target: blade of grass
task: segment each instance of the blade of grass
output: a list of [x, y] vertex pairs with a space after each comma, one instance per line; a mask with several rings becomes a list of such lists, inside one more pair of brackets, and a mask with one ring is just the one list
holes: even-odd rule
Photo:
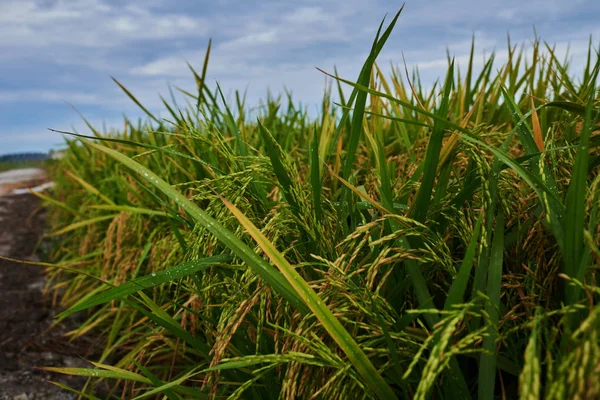
[[90, 193], [102, 199], [106, 204], [114, 205], [115, 203], [105, 195], [93, 186], [81, 178], [71, 172], [67, 170], [62, 170], [65, 174], [77, 182], [82, 186]]
[[147, 148], [153, 150], [180, 157], [194, 161], [204, 165], [212, 170], [219, 172], [221, 174], [225, 174], [225, 172], [202, 160], [183, 153], [172, 150], [168, 148], [163, 147], [141, 142], [136, 142], [129, 140], [102, 137], [98, 138], [92, 136], [84, 135], [72, 132], [56, 130], [54, 129], [48, 128], [48, 130], [58, 133], [65, 134], [85, 139], [89, 139], [110, 142], [126, 144], [131, 146]]
[[198, 91], [198, 97], [196, 107], [198, 109], [200, 109], [201, 104], [204, 99], [204, 89], [206, 76], [210, 54], [211, 49], [212, 39], [209, 40], [204, 60], [202, 74], [200, 77], [188, 62], [188, 67], [192, 72], [194, 76]]
[[285, 167], [283, 158], [285, 157], [282, 149], [270, 133], [258, 119], [257, 121], [259, 128], [267, 154], [270, 158], [272, 167], [279, 182], [283, 190], [285, 198], [289, 204], [293, 214], [300, 219], [299, 208], [298, 203], [292, 189], [293, 184], [289, 174]]
[[[580, 140], [571, 179], [567, 193], [565, 205], [566, 209], [565, 228], [564, 265], [564, 273], [568, 276], [582, 279], [585, 274], [585, 268], [580, 268], [584, 248], [583, 239], [586, 214], [586, 198], [589, 156], [589, 143], [592, 130], [600, 115], [598, 112], [594, 118], [592, 113], [595, 95], [593, 91], [589, 98], [584, 118], [584, 124], [580, 136]], [[578, 299], [580, 290], [574, 286], [566, 285], [565, 302], [570, 305], [575, 303]], [[600, 70], [600, 62], [595, 67], [593, 75], [594, 83]], [[575, 321], [574, 317], [569, 317], [571, 324]]]
[[[182, 383], [191, 378], [205, 371], [197, 371], [197, 369], [193, 369], [185, 374], [179, 378], [173, 381], [166, 383], [147, 392], [132, 399], [133, 400], [137, 400], [141, 399], [164, 392], [171, 389], [176, 390]], [[203, 393], [195, 393], [194, 398], [197, 394], [201, 399], [205, 398]]]
[[150, 209], [140, 207], [120, 205], [93, 205], [89, 208], [94, 209], [107, 210], [112, 211], [127, 212], [135, 214], [166, 217], [171, 217], [170, 214], [163, 211], [158, 211]]
[[[354, 109], [352, 116], [346, 154], [346, 159], [341, 175], [347, 181], [354, 166], [359, 140], [362, 133], [364, 113], [367, 97], [367, 93], [363, 91], [353, 91], [348, 104], [352, 104], [355, 94]], [[403, 6], [394, 17], [380, 38], [379, 37], [384, 21], [381, 23], [370, 53], [362, 68], [357, 81], [360, 85], [368, 87], [370, 82], [372, 68], [377, 56], [389, 37], [403, 9]], [[343, 187], [341, 196], [342, 206], [340, 215], [338, 216], [343, 227], [346, 227], [345, 221], [347, 216], [351, 216], [351, 228], [357, 224], [354, 220], [354, 202], [350, 200], [351, 196], [347, 189]], [[334, 143], [336, 142], [340, 131], [336, 130], [334, 137]], [[341, 128], [344, 124], [344, 117], [337, 128]]]
[[533, 134], [534, 140], [538, 150], [542, 153], [544, 150], [544, 140], [542, 135], [542, 131], [537, 113], [533, 99], [534, 98], [530, 98], [531, 102], [532, 114], [532, 124]]
[[320, 175], [319, 146], [319, 138], [318, 131], [315, 126], [314, 131], [312, 145], [310, 151], [310, 158], [311, 162], [310, 167], [310, 180], [312, 189], [315, 218], [319, 222], [321, 219], [322, 214], [321, 197], [321, 193], [322, 183]]
[[490, 151], [504, 163], [517, 172], [521, 177], [536, 193], [541, 199], [544, 195], [553, 200], [560, 205], [560, 212], [564, 214], [564, 207], [560, 202], [560, 200], [554, 192], [549, 189], [539, 177], [531, 173], [505, 153], [488, 145], [477, 139], [465, 135], [461, 135], [461, 139], [473, 143], [475, 143]]
[[51, 372], [53, 372], [70, 375], [81, 376], [106, 378], [119, 379], [139, 382], [147, 384], [152, 384], [152, 382], [147, 378], [141, 375], [122, 369], [114, 367], [110, 367], [110, 369], [101, 369], [109, 367], [108, 365], [93, 363], [97, 368], [82, 368], [60, 367], [41, 367], [41, 369]]
[[138, 291], [150, 288], [185, 277], [218, 264], [228, 262], [232, 260], [231, 255], [221, 255], [194, 260], [160, 271], [135, 279], [130, 280], [118, 286], [113, 287], [82, 302], [77, 303], [70, 308], [57, 315], [57, 318], [61, 318], [76, 312], [80, 311], [115, 300], [123, 298]]
[[111, 76], [111, 78], [126, 94], [141, 110], [153, 120], [159, 124], [160, 125], [162, 125], [162, 122], [153, 115], [149, 110], [144, 107], [130, 91], [115, 78]]
[[116, 218], [120, 214], [113, 214], [109, 215], [105, 215], [88, 219], [86, 220], [73, 223], [63, 228], [48, 234], [49, 237], [61, 235], [68, 232], [97, 223], [103, 221]]
[[58, 201], [55, 199], [41, 192], [39, 192], [31, 190], [30, 193], [34, 195], [44, 201], [55, 206], [63, 209], [74, 215], [81, 217], [83, 217], [83, 214], [77, 210], [74, 209], [63, 202]]
[[225, 116], [225, 121], [227, 126], [229, 130], [235, 137], [239, 154], [243, 156], [247, 156], [248, 152], [246, 146], [246, 144], [241, 137], [241, 133], [236, 123], [232, 113], [226, 101], [219, 84], [217, 84], [217, 88], [222, 102], [224, 106], [226, 111]]
[[448, 311], [455, 305], [463, 302], [463, 299], [468, 283], [475, 256], [475, 253], [481, 231], [481, 227], [483, 214], [480, 214], [473, 231], [473, 233], [466, 252], [458, 272], [452, 283], [445, 302], [444, 309]]
[[[540, 157], [534, 156], [531, 161], [533, 175], [539, 177], [545, 188], [540, 198], [544, 204], [546, 213], [546, 219], [555, 237], [560, 248], [564, 248], [565, 242], [563, 223], [564, 213], [565, 208], [562, 203], [558, 198], [558, 190], [556, 182], [551, 171], [547, 165], [539, 166]], [[533, 134], [513, 98], [503, 86], [501, 86], [502, 93], [506, 104], [515, 124], [515, 129], [520, 140], [527, 155], [532, 155], [538, 153], [538, 148]], [[553, 196], [548, 196], [549, 192]]]
[[[577, 103], [565, 101], [553, 101], [544, 104], [543, 107], [553, 107], [568, 111], [580, 116], [583, 117], [585, 116], [587, 107], [583, 105]], [[600, 110], [594, 109], [593, 112], [597, 114]]]
[[345, 353], [371, 390], [381, 399], [395, 399], [396, 395], [383, 379], [366, 355], [331, 311], [302, 277], [288, 262], [285, 258], [251, 221], [229, 201], [221, 197], [223, 202], [240, 223], [254, 239], [259, 246], [277, 267], [296, 291], [301, 295], [303, 300], [315, 315], [333, 339]]
[[[328, 73], [320, 68], [316, 68], [324, 74], [351, 86], [358, 91], [363, 91], [373, 95], [381, 97], [398, 104], [421, 115], [427, 116], [435, 121], [443, 122], [447, 127], [460, 132], [468, 134], [471, 132], [468, 129], [464, 128], [459, 125], [439, 116], [435, 113], [429, 112], [406, 101], [401, 100], [387, 94], [353, 82]], [[423, 126], [423, 122], [414, 121], [415, 125]], [[414, 122], [407, 118], [404, 122], [412, 124]], [[346, 106], [347, 109], [350, 106]], [[394, 117], [389, 119], [395, 119]]]
[[[164, 382], [154, 375], [150, 370], [139, 363], [135, 362], [136, 367], [149, 379], [151, 380], [154, 387], [158, 387], [164, 385]], [[180, 398], [170, 389], [166, 389], [164, 392], [165, 396], [170, 400], [179, 400]], [[205, 397], [208, 398], [208, 396]]]
[[489, 316], [489, 322], [487, 334], [484, 338], [483, 343], [483, 349], [485, 352], [481, 354], [479, 371], [478, 392], [478, 400], [493, 400], [495, 397], [495, 382], [497, 370], [496, 366], [497, 350], [498, 326], [501, 290], [504, 247], [504, 217], [502, 211], [499, 211], [496, 220], [490, 258], [487, 287], [487, 293], [490, 303], [486, 308]]
[[414, 219], [419, 222], [424, 222], [426, 218], [430, 203], [436, 175], [446, 125], [445, 121], [447, 116], [449, 106], [450, 94], [453, 85], [454, 61], [452, 61], [447, 74], [441, 104], [436, 114], [440, 118], [435, 121], [424, 162], [424, 168], [422, 181], [415, 201], [411, 210], [411, 214]]
[[140, 296], [141, 300], [136, 299], [132, 300], [124, 300], [127, 305], [139, 312], [155, 324], [163, 328], [175, 336], [191, 346], [206, 360], [209, 360], [210, 349], [206, 343], [197, 336], [192, 334], [181, 327], [180, 323], [167, 314], [155, 303], [142, 292], [138, 292], [138, 296]]
[[153, 185], [190, 215], [193, 219], [204, 227], [243, 260], [275, 290], [300, 311], [305, 313], [309, 310], [296, 292], [279, 272], [255, 253], [252, 249], [214, 219], [188, 199], [151, 171], [130, 158], [108, 147], [81, 139], [85, 144], [105, 153], [140, 175], [148, 182]]

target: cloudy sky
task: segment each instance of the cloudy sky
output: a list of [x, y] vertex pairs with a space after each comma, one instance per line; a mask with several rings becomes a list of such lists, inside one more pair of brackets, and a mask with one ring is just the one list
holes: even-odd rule
[[[378, 25], [385, 14], [390, 18], [402, 5], [402, 1], [382, 0], [306, 0], [286, 1], [264, 0], [128, 0], [0, 0], [0, 154], [21, 151], [46, 151], [61, 144], [61, 137], [46, 128], [85, 130], [79, 117], [65, 102], [73, 103], [94, 125], [122, 126], [122, 114], [135, 118], [143, 115], [109, 78], [114, 76], [133, 92], [148, 108], [162, 115], [158, 94], [168, 95], [168, 84], [191, 90], [196, 86], [184, 62], [189, 62], [200, 71], [209, 37], [214, 42], [207, 76], [210, 83], [219, 82], [226, 94], [236, 89], [247, 90], [249, 104], [256, 104], [269, 87], [275, 94], [288, 87], [298, 102], [315, 107], [324, 89], [324, 77], [315, 66], [331, 72], [335, 64], [343, 78], [355, 79], [368, 51]], [[446, 49], [461, 62], [469, 51], [471, 36], [475, 34], [478, 62], [496, 48], [501, 60], [506, 47], [506, 35], [509, 31], [513, 42], [532, 42], [535, 26], [538, 36], [564, 52], [568, 44], [575, 65], [582, 62], [591, 34], [597, 47], [600, 35], [600, 1], [594, 0], [453, 0], [408, 0], [396, 28], [378, 61], [382, 66], [401, 63], [403, 53], [410, 68], [418, 64], [425, 83], [432, 82], [446, 70]]]

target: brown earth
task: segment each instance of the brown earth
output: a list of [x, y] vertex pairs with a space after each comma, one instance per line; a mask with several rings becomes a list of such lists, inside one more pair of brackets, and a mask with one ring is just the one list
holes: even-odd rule
[[18, 189], [31, 188], [46, 182], [48, 181], [48, 177], [45, 171], [39, 168], [26, 168], [22, 169], [16, 169], [0, 172], [0, 196], [4, 196], [10, 194], [13, 190]]
[[[91, 367], [85, 359], [92, 359], [92, 342], [79, 339], [71, 343], [64, 334], [73, 328], [75, 322], [67, 321], [50, 329], [54, 316], [58, 311], [51, 306], [50, 299], [42, 293], [45, 281], [42, 267], [11, 262], [0, 259], [0, 400], [58, 400], [75, 399], [77, 396], [48, 382], [50, 380], [57, 381], [78, 389], [82, 388], [85, 378], [50, 373], [38, 368], [42, 366], [67, 367]], [[40, 207], [40, 199], [30, 194], [0, 196], [0, 255], [20, 260], [39, 261], [39, 252], [37, 248], [43, 233], [44, 223], [44, 212]]]

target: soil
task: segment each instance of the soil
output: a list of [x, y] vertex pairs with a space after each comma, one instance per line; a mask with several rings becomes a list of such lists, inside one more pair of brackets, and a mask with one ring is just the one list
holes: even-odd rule
[[9, 194], [15, 189], [30, 188], [35, 186], [41, 182], [47, 182], [48, 178], [45, 171], [39, 168], [25, 168], [21, 169], [16, 169], [0, 172], [0, 197]]
[[[52, 307], [50, 297], [43, 294], [44, 282], [43, 267], [5, 261], [0, 259], [0, 400], [59, 400], [76, 399], [77, 395], [49, 383], [50, 380], [63, 383], [73, 388], [81, 389], [86, 378], [51, 373], [38, 368], [43, 366], [62, 367], [91, 367], [85, 360], [93, 359], [93, 343], [82, 339], [71, 341], [64, 334], [75, 327], [72, 320], [64, 322], [57, 326], [50, 328], [54, 316], [60, 311]], [[0, 196], [0, 255], [20, 260], [39, 261], [39, 245], [43, 232], [45, 214], [37, 197], [31, 194]]]

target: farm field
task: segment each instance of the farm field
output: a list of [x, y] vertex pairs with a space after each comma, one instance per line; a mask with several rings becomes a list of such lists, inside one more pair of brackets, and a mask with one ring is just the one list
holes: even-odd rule
[[77, 325], [77, 319], [71, 318], [55, 326], [53, 317], [59, 311], [53, 304], [52, 297], [44, 296], [45, 278], [41, 267], [34, 265], [22, 265], [22, 261], [34, 263], [39, 262], [44, 252], [40, 241], [44, 232], [45, 213], [39, 198], [27, 192], [29, 188], [34, 190], [47, 182], [48, 177], [43, 170], [28, 168], [0, 172], [0, 256], [7, 257], [13, 260], [0, 257], [0, 400], [61, 400], [76, 399], [75, 395], [49, 382], [54, 381], [73, 386], [85, 385], [85, 377], [61, 375], [38, 369], [42, 365], [60, 367], [87, 366], [85, 359], [94, 357], [93, 337], [86, 337], [72, 342], [66, 334]]
[[510, 42], [508, 62], [502, 64], [489, 55], [481, 71], [474, 69], [475, 40], [469, 63], [459, 66], [449, 59], [447, 76], [428, 89], [416, 72], [406, 76], [403, 65], [385, 75], [375, 61], [397, 20], [382, 25], [358, 77], [339, 77], [331, 70], [319, 116], [313, 117], [289, 96], [267, 97], [258, 111], [248, 109], [241, 91], [231, 101], [204, 80], [210, 65], [210, 44], [203, 65], [189, 72], [197, 87], [179, 89], [189, 100], [185, 107], [163, 99], [168, 118], [155, 117], [118, 79], [116, 83], [147, 115], [146, 121], [125, 121], [121, 131], [101, 132], [90, 124], [90, 133], [72, 133], [63, 157], [53, 163], [49, 173], [55, 183], [52, 194], [38, 193], [48, 207], [49, 240], [54, 244], [48, 271], [51, 290], [62, 293], [60, 320], [76, 313], [83, 320], [70, 337], [102, 337], [104, 349], [88, 368], [49, 367], [48, 371], [87, 377], [87, 384], [70, 389], [90, 396], [108, 392], [112, 398], [229, 399], [394, 399], [598, 398], [600, 394], [600, 292], [596, 284], [600, 263], [599, 194], [600, 99], [597, 80], [600, 58], [591, 43], [584, 71], [571, 71], [569, 64], [556, 57], [552, 46], [536, 40], [527, 52]]

